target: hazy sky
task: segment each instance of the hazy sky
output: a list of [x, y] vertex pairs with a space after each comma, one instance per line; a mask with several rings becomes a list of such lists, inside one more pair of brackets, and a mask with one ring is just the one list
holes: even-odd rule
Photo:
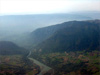
[[0, 0], [0, 15], [4, 15], [15, 14], [38, 14], [53, 13], [63, 13], [72, 12], [76, 11], [74, 12], [81, 11], [100, 11], [100, 0]]

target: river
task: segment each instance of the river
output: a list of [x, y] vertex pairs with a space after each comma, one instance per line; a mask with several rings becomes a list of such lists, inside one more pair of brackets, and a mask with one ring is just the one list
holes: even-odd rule
[[31, 50], [28, 55], [27, 54], [28, 59], [32, 60], [33, 62], [39, 66], [40, 66], [41, 72], [37, 75], [43, 75], [43, 73], [45, 73], [52, 69], [53, 68], [49, 68], [51, 67], [45, 65], [45, 64], [42, 63], [37, 60], [30, 57], [29, 57], [31, 54]]

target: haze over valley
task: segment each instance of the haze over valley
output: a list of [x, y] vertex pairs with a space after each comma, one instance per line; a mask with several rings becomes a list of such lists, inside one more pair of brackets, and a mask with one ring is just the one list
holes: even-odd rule
[[100, 73], [100, 1], [98, 0], [89, 0], [85, 1], [79, 0], [73, 1], [75, 0], [63, 0], [55, 1], [57, 0], [52, 1], [48, 0], [47, 1], [43, 0], [33, 0], [35, 1], [29, 0], [30, 1], [26, 0], [25, 1], [21, 0], [0, 0], [1, 5], [0, 8], [0, 75], [99, 75]]

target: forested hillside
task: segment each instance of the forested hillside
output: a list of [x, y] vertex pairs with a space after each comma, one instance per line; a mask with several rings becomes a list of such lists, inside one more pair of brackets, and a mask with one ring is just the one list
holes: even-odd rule
[[12, 42], [6, 41], [0, 41], [0, 55], [11, 55], [20, 54], [24, 55], [22, 54], [27, 54], [28, 52], [29, 51], [24, 48], [18, 46]]
[[[99, 37], [100, 33], [99, 34], [100, 30], [99, 28], [100, 26], [100, 21], [98, 20], [94, 20], [96, 21], [74, 21], [68, 22], [61, 24], [60, 25], [52, 26], [52, 30], [51, 28], [51, 30], [49, 30], [50, 27], [49, 26], [47, 30], [43, 31], [44, 30], [40, 29], [40, 34], [38, 35], [41, 35], [37, 37], [41, 38], [42, 37], [45, 39], [47, 36], [46, 35], [49, 35], [48, 38], [34, 48], [37, 50], [40, 50], [40, 48], [42, 52], [57, 52], [72, 51], [88, 50], [90, 51], [91, 50], [99, 50], [99, 39], [100, 41]], [[53, 26], [54, 27], [54, 31], [53, 29]], [[55, 28], [57, 26], [56, 30]], [[60, 26], [62, 27], [58, 28]], [[50, 35], [48, 34], [51, 33]], [[43, 28], [45, 29], [47, 28]], [[44, 35], [45, 34], [45, 37]]]

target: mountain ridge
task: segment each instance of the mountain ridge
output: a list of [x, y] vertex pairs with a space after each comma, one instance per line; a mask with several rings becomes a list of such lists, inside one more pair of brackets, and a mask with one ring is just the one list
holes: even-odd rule
[[[90, 50], [99, 49], [99, 39], [100, 41], [99, 36], [100, 34], [99, 33], [100, 29], [99, 31], [100, 21], [100, 20], [91, 21], [93, 20], [89, 21], [72, 21], [72, 25], [66, 26], [66, 28], [63, 28], [54, 33], [51, 37], [41, 43], [35, 47], [35, 49], [40, 50], [40, 49], [45, 51], [50, 52], [50, 50], [57, 51], [58, 48], [58, 51], [64, 50], [65, 52], [66, 50], [69, 51], [72, 49], [72, 51], [75, 50], [79, 50], [77, 49], [82, 50]], [[79, 41], [79, 42], [78, 46], [77, 43], [76, 45], [77, 41]]]
[[23, 48], [18, 46], [12, 42], [8, 41], [0, 41], [0, 55], [11, 55], [18, 54], [22, 54], [22, 55], [27, 53], [28, 51], [27, 50]]

